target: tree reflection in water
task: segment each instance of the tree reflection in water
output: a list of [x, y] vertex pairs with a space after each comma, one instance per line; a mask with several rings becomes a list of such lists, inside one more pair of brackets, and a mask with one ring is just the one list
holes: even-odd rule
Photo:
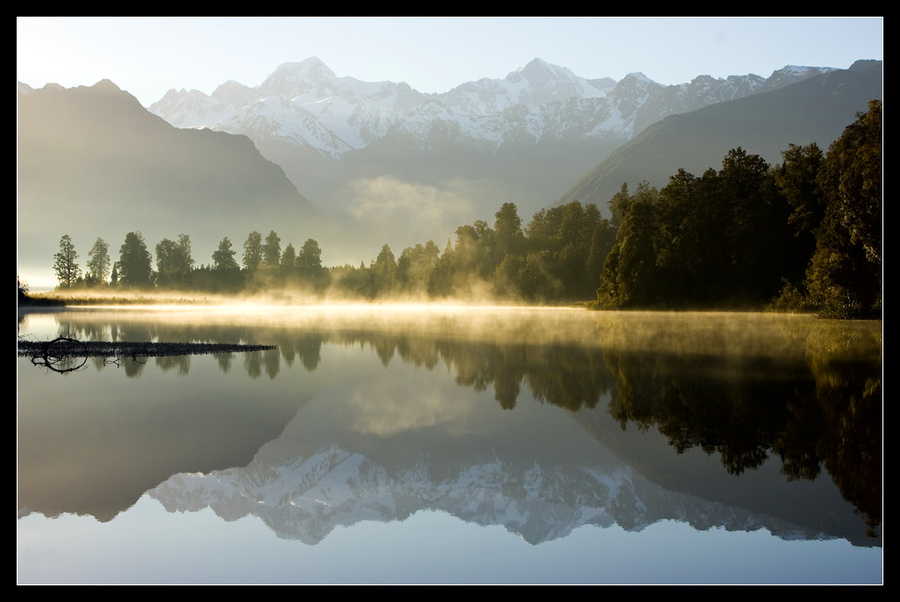
[[[362, 326], [308, 323], [296, 328], [227, 322], [197, 327], [197, 340], [263, 342], [277, 348], [244, 356], [243, 367], [252, 378], [276, 378], [282, 362], [291, 366], [296, 360], [309, 372], [320, 367], [323, 345], [370, 346], [386, 367], [394, 358], [430, 370], [442, 365], [453, 372], [457, 384], [480, 391], [493, 387], [494, 399], [505, 409], [513, 410], [525, 387], [536, 400], [572, 411], [597, 407], [607, 397], [607, 410], [623, 429], [658, 430], [679, 455], [694, 447], [719, 456], [726, 471], [734, 476], [757, 468], [771, 456], [781, 457], [781, 471], [788, 480], [815, 480], [827, 472], [847, 500], [853, 503], [874, 537], [882, 518], [882, 353], [881, 324], [805, 319], [760, 319], [759, 315], [704, 314], [702, 321], [681, 313], [591, 313], [592, 332], [569, 338], [563, 334], [544, 337], [526, 325], [509, 332], [496, 320], [489, 325], [464, 321], [441, 325], [439, 335], [419, 324], [397, 330], [378, 321]], [[192, 338], [191, 326], [114, 322], [105, 328], [76, 321], [64, 327], [68, 336], [89, 337], [113, 334], [121, 340], [144, 339], [170, 340]], [[156, 357], [158, 368], [188, 372], [190, 356]], [[219, 354], [216, 361], [223, 372], [234, 369], [234, 354]], [[140, 377], [142, 363], [123, 360], [129, 377]]]

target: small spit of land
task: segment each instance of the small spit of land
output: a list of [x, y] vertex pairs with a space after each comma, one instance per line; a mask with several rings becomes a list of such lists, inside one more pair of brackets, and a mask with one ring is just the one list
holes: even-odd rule
[[18, 341], [18, 352], [20, 356], [46, 356], [91, 357], [149, 357], [241, 352], [275, 349], [274, 345], [260, 345], [205, 343], [149, 342], [121, 342], [85, 341], [64, 337], [59, 337], [50, 341]]
[[168, 356], [246, 352], [275, 349], [270, 345], [257, 345], [210, 343], [146, 342], [125, 342], [83, 341], [66, 337], [59, 337], [49, 341], [18, 340], [18, 356], [29, 357], [34, 365], [44, 366], [58, 372], [69, 372], [81, 367], [81, 363], [71, 364], [72, 358], [88, 358], [92, 357], [109, 358], [116, 362], [124, 357], [133, 359]]
[[[82, 358], [93, 357], [116, 358], [130, 357], [134, 358], [243, 352], [273, 349], [271, 345], [259, 345], [207, 343], [159, 342], [127, 342], [83, 341], [66, 337], [59, 337], [50, 341], [30, 341], [19, 339], [18, 344], [18, 355], [31, 358], [34, 363], [50, 365], [64, 358]], [[73, 304], [73, 299], [54, 298], [50, 296], [35, 297], [23, 293], [20, 288], [19, 303], [20, 309], [35, 311], [44, 311], [54, 309], [63, 309]], [[113, 299], [113, 302], [123, 303], [123, 299]]]

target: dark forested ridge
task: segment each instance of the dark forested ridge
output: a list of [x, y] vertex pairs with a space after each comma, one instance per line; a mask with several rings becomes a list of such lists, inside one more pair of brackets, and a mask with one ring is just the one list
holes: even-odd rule
[[369, 264], [324, 267], [318, 242], [311, 238], [296, 247], [272, 230], [265, 236], [254, 229], [239, 248], [224, 236], [209, 263], [198, 265], [192, 256], [189, 235], [181, 234], [177, 240], [163, 239], [151, 252], [139, 231], [128, 234], [116, 261], [110, 260], [107, 242], [97, 238], [82, 272], [71, 237], [63, 236], [54, 266], [62, 289], [89, 287], [194, 291], [216, 293], [279, 293], [290, 299], [348, 298], [364, 300], [460, 298], [478, 294], [489, 298], [531, 303], [589, 302], [603, 309], [764, 309], [812, 312], [836, 318], [880, 318], [882, 298], [882, 151], [881, 103], [875, 100], [824, 153], [816, 144], [789, 147], [775, 167], [739, 147], [728, 152], [720, 169], [709, 168], [699, 176], [680, 169], [661, 190], [642, 183], [631, 193], [626, 184], [609, 202], [610, 218], [604, 218], [596, 205], [574, 201], [542, 210], [524, 225], [513, 202], [502, 204], [492, 225], [482, 220], [458, 227], [442, 251], [433, 240], [405, 248], [397, 256], [387, 243]]

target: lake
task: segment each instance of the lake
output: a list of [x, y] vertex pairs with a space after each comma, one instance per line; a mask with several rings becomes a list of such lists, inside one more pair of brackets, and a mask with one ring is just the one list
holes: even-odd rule
[[99, 307], [20, 315], [18, 333], [23, 340], [49, 341], [59, 336], [102, 341], [209, 342], [276, 346], [271, 350], [157, 357], [88, 357], [53, 366], [18, 356], [18, 468], [17, 573], [21, 584], [258, 584], [465, 584], [882, 583], [882, 323], [817, 320], [808, 316], [723, 313], [592, 312], [580, 309], [425, 306], [264, 307], [260, 306]]

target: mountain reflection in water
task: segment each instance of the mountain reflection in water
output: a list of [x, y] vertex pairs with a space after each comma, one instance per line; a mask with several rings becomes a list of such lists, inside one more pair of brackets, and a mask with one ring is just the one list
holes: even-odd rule
[[87, 340], [199, 341], [275, 345], [276, 350], [205, 357], [178, 356], [110, 365], [99, 360], [70, 375], [47, 374], [19, 359], [19, 515], [79, 513], [107, 522], [148, 493], [172, 513], [212, 508], [224, 520], [256, 515], [280, 537], [316, 545], [340, 524], [402, 520], [421, 510], [442, 510], [472, 524], [501, 525], [534, 545], [561, 537], [585, 524], [637, 530], [666, 518], [686, 522], [698, 529], [765, 530], [785, 539], [843, 538], [859, 546], [881, 546], [881, 323], [819, 321], [808, 317], [749, 314], [629, 314], [567, 310], [406, 308], [402, 311], [311, 308], [235, 312], [222, 308], [177, 312], [84, 310], [24, 318], [19, 330], [45, 339], [60, 335]]

